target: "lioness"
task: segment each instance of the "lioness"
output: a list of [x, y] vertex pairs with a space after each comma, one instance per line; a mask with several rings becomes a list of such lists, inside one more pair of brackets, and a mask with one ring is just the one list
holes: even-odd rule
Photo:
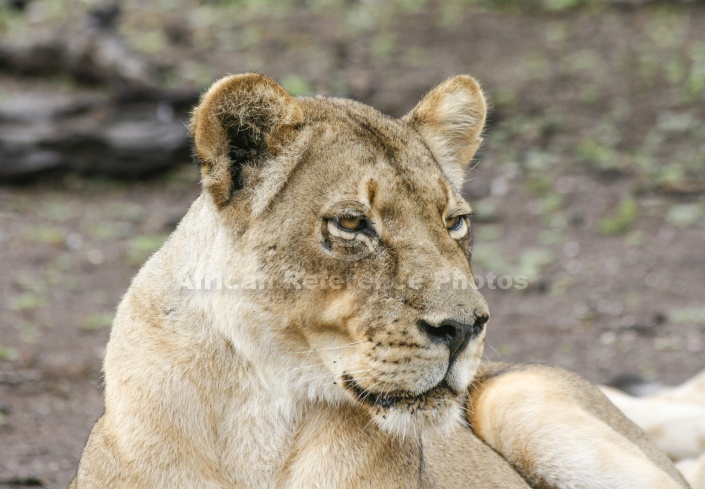
[[436, 87], [402, 120], [389, 118], [360, 103], [332, 98], [293, 98], [272, 79], [256, 74], [229, 76], [212, 85], [194, 112], [191, 127], [204, 190], [168, 241], [142, 268], [119, 306], [105, 357], [105, 412], [91, 432], [71, 488], [364, 488], [675, 488], [688, 486], [666, 457], [590, 384], [567, 372], [553, 367], [480, 363], [489, 312], [471, 273], [470, 207], [460, 194], [464, 171], [478, 147], [487, 109], [482, 93], [474, 78], [457, 75]]

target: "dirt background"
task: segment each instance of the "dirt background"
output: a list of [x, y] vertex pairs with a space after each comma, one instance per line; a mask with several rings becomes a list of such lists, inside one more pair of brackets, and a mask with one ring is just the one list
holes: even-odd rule
[[[487, 281], [488, 273], [507, 276], [501, 286], [524, 274], [528, 288], [482, 288], [492, 313], [486, 355], [493, 360], [550, 362], [575, 370], [594, 382], [606, 382], [624, 373], [667, 384], [680, 383], [705, 367], [705, 6], [700, 2], [473, 1], [469, 0], [391, 2], [382, 7], [363, 2], [298, 1], [287, 7], [263, 0], [209, 2], [161, 0], [144, 5], [124, 0], [114, 36], [157, 70], [160, 86], [197, 91], [222, 74], [258, 70], [279, 79], [294, 94], [320, 93], [354, 97], [393, 115], [403, 115], [427, 89], [451, 74], [470, 73], [481, 81], [493, 108], [485, 142], [464, 190], [475, 209], [475, 271]], [[168, 169], [137, 178], [117, 179], [83, 169], [81, 173], [60, 171], [0, 182], [0, 487], [65, 487], [73, 474], [89, 430], [101, 411], [100, 364], [115, 307], [143, 260], [161, 244], [199, 192], [196, 169], [182, 156]], [[88, 1], [70, 3], [49, 0], [0, 4], [0, 46], [27, 46], [43, 36], [79, 32], [89, 9], [105, 5]], [[120, 105], [115, 84], [83, 80], [62, 71], [34, 76], [7, 69], [0, 71], [0, 111], [18, 101], [91, 93]], [[110, 154], [97, 152], [88, 156], [98, 169]], [[186, 122], [186, 113], [176, 111], [175, 120]]]

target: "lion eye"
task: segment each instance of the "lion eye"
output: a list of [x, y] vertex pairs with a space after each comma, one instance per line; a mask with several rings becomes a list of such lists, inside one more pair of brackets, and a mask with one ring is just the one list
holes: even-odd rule
[[460, 229], [463, 223], [463, 217], [461, 216], [456, 216], [454, 217], [446, 218], [445, 222], [446, 226], [449, 231], [454, 231]]
[[450, 235], [453, 239], [460, 240], [467, 234], [468, 230], [468, 225], [467, 216], [463, 215], [459, 215], [457, 216], [445, 218], [446, 227]]
[[363, 218], [351, 217], [342, 217], [336, 220], [336, 224], [343, 230], [352, 232], [361, 230], [364, 226], [365, 222]]

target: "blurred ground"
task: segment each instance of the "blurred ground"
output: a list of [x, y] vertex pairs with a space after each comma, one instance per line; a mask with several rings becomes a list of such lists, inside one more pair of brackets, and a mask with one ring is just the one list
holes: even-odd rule
[[[700, 3], [621, 2], [604, 6], [578, 1], [532, 2], [538, 7], [528, 12], [505, 0], [500, 8], [487, 8], [488, 2], [405, 2], [405, 9], [379, 11], [354, 1], [337, 15], [325, 1], [316, 13], [294, 8], [279, 11], [262, 1], [208, 3], [163, 0], [138, 7], [137, 1], [124, 1], [119, 33], [133, 49], [160, 69], [162, 84], [197, 89], [226, 72], [261, 71], [281, 80], [291, 92], [352, 96], [393, 115], [402, 115], [431, 86], [454, 73], [470, 73], [481, 80], [493, 107], [486, 142], [465, 190], [476, 211], [474, 226], [476, 275], [527, 275], [528, 289], [482, 288], [492, 311], [486, 356], [495, 360], [552, 362], [569, 368], [599, 383], [626, 372], [672, 385], [705, 368], [705, 102], [705, 7]], [[20, 183], [0, 185], [0, 285], [0, 487], [66, 487], [91, 426], [101, 412], [100, 363], [114, 309], [138, 267], [173, 228], [199, 191], [195, 167], [185, 164], [134, 182], [71, 174], [52, 174]], [[82, 1], [69, 16], [51, 1], [29, 3], [23, 13], [0, 8], [2, 43], [29, 43], [47, 31], [80, 25]], [[35, 78], [0, 71], [0, 102], [20, 87], [28, 93], [81, 92], [88, 88], [65, 74]], [[90, 90], [111, 90], [95, 84]]]

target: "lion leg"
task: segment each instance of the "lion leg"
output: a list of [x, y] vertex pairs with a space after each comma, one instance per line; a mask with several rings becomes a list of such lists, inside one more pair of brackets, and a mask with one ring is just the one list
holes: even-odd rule
[[489, 364], [480, 375], [469, 400], [469, 420], [476, 434], [509, 461], [533, 486], [542, 487], [601, 489], [611, 487], [676, 488], [688, 488], [687, 484], [670, 461], [647, 437], [644, 432], [631, 422], [592, 385], [575, 375], [553, 366]]

